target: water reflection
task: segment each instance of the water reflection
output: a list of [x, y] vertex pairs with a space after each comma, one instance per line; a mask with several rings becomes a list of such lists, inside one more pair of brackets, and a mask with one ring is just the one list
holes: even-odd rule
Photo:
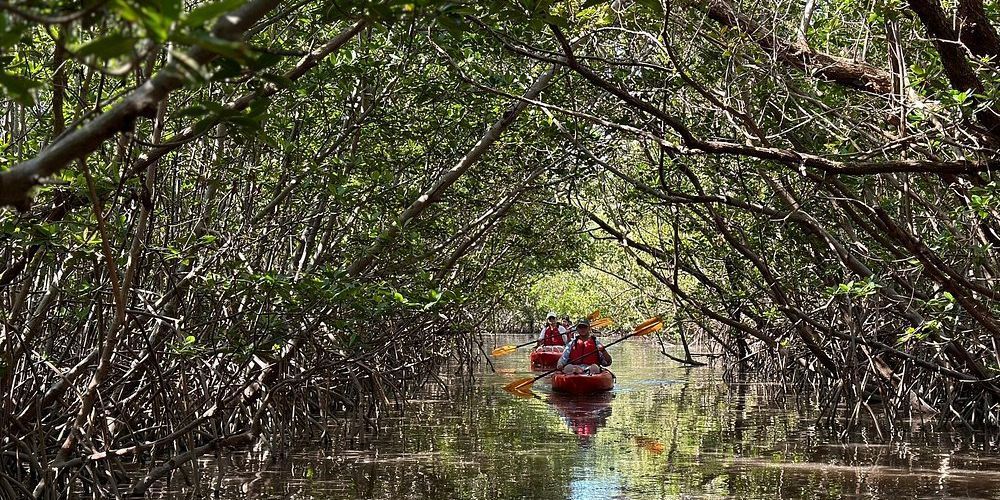
[[[629, 498], [622, 496], [622, 488], [617, 476], [612, 475], [598, 478], [590, 477], [581, 477], [570, 480], [570, 497], [574, 499], [583, 500], [602, 500], [624, 498]], [[584, 475], [591, 471], [583, 470]]]
[[[941, 497], [1000, 498], [1000, 461], [981, 436], [938, 431], [933, 424], [915, 428], [885, 445], [871, 428], [845, 436], [816, 424], [817, 413], [806, 402], [783, 401], [773, 385], [723, 382], [721, 372], [710, 368], [682, 369], [640, 344], [628, 343], [614, 353], [617, 385], [613, 392], [582, 399], [552, 393], [546, 381], [535, 383], [536, 398], [516, 399], [499, 388], [505, 383], [528, 374], [527, 354], [498, 359], [499, 374], [485, 373], [471, 386], [449, 394], [439, 387], [429, 387], [424, 397], [411, 403], [404, 417], [388, 421], [371, 441], [354, 443], [346, 450], [331, 450], [305, 442], [284, 458], [265, 465], [267, 456], [242, 454], [217, 460], [224, 478], [216, 484], [221, 497], [285, 497], [328, 499], [366, 498], [461, 499], [494, 500], [504, 498], [559, 499], [652, 499], [686, 497], [850, 498]], [[171, 493], [190, 488], [177, 483]]]
[[605, 426], [612, 413], [612, 402], [614, 394], [609, 392], [587, 395], [573, 395], [553, 393], [548, 396], [547, 401], [558, 414], [571, 431], [578, 435], [580, 447], [589, 447], [592, 439], [599, 429]]

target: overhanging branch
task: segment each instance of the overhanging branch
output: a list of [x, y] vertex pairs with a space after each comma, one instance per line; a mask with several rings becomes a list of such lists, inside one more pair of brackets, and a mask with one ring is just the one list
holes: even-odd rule
[[[43, 179], [62, 170], [73, 160], [84, 157], [98, 148], [105, 141], [120, 131], [129, 129], [138, 116], [154, 111], [157, 104], [171, 92], [183, 86], [186, 81], [180, 62], [174, 61], [138, 87], [111, 109], [79, 128], [66, 134], [33, 157], [0, 174], [0, 206], [13, 206], [24, 211], [30, 204], [29, 191]], [[281, 4], [281, 0], [255, 0], [234, 11], [221, 16], [214, 26], [212, 33], [214, 37], [227, 40], [237, 40], [260, 19]], [[218, 57], [217, 53], [196, 47], [188, 53], [187, 58], [202, 66]]]

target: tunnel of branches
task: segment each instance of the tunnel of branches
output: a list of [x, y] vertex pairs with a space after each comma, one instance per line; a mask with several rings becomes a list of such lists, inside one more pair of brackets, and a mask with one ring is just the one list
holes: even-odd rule
[[[0, 330], [1, 497], [47, 497], [84, 485], [140, 496], [177, 468], [222, 449], [282, 446], [303, 435], [329, 441], [365, 434], [424, 384], [438, 384], [440, 368], [471, 377], [500, 332], [524, 333], [539, 318], [539, 296], [562, 287], [580, 309], [597, 304], [623, 328], [657, 314], [667, 325], [658, 338], [678, 364], [724, 366], [728, 375], [772, 381], [819, 404], [829, 426], [874, 418], [886, 436], [912, 414], [935, 415], [939, 424], [972, 430], [997, 429], [1000, 395], [1000, 191], [992, 177], [1000, 135], [998, 11], [992, 2], [957, 0], [756, 2], [736, 0], [443, 2], [37, 0], [0, 5]], [[135, 461], [147, 464], [141, 475], [123, 473]]]

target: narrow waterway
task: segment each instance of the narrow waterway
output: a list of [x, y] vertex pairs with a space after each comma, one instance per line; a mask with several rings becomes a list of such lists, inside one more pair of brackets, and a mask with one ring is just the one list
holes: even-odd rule
[[614, 392], [593, 398], [578, 399], [552, 394], [546, 382], [536, 383], [534, 398], [518, 399], [501, 390], [505, 382], [528, 374], [527, 351], [496, 360], [497, 374], [485, 369], [472, 385], [452, 380], [449, 392], [438, 386], [428, 387], [423, 397], [410, 403], [405, 417], [385, 420], [381, 433], [357, 449], [330, 451], [303, 444], [300, 449], [278, 460], [269, 459], [265, 471], [253, 473], [265, 458], [256, 453], [222, 458], [225, 472], [219, 485], [222, 497], [347, 499], [352, 498], [482, 499], [519, 498], [542, 499], [652, 499], [686, 497], [793, 498], [1000, 498], [1000, 458], [993, 452], [995, 444], [968, 433], [937, 431], [933, 425], [908, 423], [908, 431], [889, 443], [882, 443], [871, 427], [843, 437], [838, 432], [815, 423], [816, 412], [807, 404], [780, 399], [776, 387], [758, 383], [725, 383], [721, 370], [710, 368], [682, 369], [646, 344], [629, 342], [613, 348], [617, 384]]

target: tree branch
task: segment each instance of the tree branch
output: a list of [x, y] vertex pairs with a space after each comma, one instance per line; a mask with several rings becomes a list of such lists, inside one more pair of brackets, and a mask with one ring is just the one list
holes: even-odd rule
[[[766, 30], [751, 19], [736, 12], [726, 0], [708, 0], [695, 6], [707, 14], [709, 18], [722, 25], [738, 29], [764, 49], [772, 52], [776, 58], [786, 64], [824, 79], [844, 86], [877, 94], [890, 94], [892, 90], [891, 76], [887, 71], [869, 64], [813, 50], [804, 40], [804, 33], [800, 33], [800, 39], [794, 42], [779, 39], [773, 32]], [[804, 16], [801, 30], [805, 28], [808, 21]]]
[[[13, 206], [21, 210], [27, 209], [30, 204], [29, 191], [45, 177], [50, 176], [62, 170], [72, 161], [86, 156], [119, 131], [131, 129], [137, 116], [155, 112], [156, 105], [172, 91], [181, 88], [187, 80], [179, 62], [174, 61], [133, 91], [114, 107], [78, 129], [64, 135], [33, 158], [25, 161], [0, 174], [0, 206]], [[228, 40], [236, 40], [266, 14], [281, 4], [281, 0], [253, 0], [237, 10], [219, 17], [212, 32], [215, 37]], [[219, 54], [195, 47], [189, 53], [187, 58], [202, 66], [215, 59]]]

